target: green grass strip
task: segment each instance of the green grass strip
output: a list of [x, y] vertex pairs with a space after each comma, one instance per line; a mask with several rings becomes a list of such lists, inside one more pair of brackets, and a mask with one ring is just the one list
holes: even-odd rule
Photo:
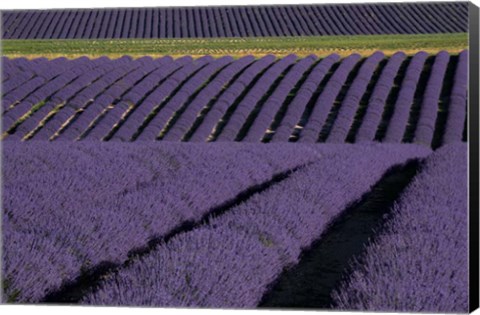
[[97, 57], [104, 55], [115, 57], [123, 55], [131, 55], [135, 57], [147, 55], [156, 56], [170, 55], [174, 56], [189, 55], [197, 56], [202, 55], [231, 55], [235, 57], [239, 57], [249, 54], [260, 56], [267, 54], [273, 54], [281, 56], [292, 53], [302, 56], [313, 53], [322, 56], [335, 52], [342, 55], [346, 55], [356, 52], [367, 55], [376, 50], [382, 50], [388, 55], [400, 50], [410, 54], [423, 50], [433, 53], [443, 50], [457, 52], [468, 47], [468, 33], [463, 33], [449, 34], [392, 35], [324, 36], [231, 38], [193, 39], [122, 39], [108, 40], [104, 39], [86, 40], [2, 40], [3, 55], [10, 57], [22, 57], [33, 58], [41, 56], [52, 58], [62, 56], [73, 58], [81, 56]]

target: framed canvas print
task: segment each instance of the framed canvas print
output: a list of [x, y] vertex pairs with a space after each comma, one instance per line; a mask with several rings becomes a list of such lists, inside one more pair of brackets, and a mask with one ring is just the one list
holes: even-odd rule
[[1, 82], [2, 210], [1, 297], [4, 304], [181, 308], [458, 313], [468, 313], [478, 308], [479, 234], [478, 162], [479, 8], [472, 2], [314, 3], [309, 4], [140, 7], [73, 9], [13, 9], [1, 11]]

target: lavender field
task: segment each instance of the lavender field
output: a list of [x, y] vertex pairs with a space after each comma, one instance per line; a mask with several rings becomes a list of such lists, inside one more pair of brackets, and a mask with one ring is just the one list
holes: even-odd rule
[[[3, 38], [8, 39], [107, 39], [130, 38], [211, 38], [291, 36], [382, 34], [459, 33], [468, 31], [468, 2], [430, 3], [397, 3], [386, 5], [377, 3], [338, 5], [299, 5], [204, 7], [168, 8], [101, 9], [91, 10], [51, 10], [45, 11], [37, 10], [11, 11], [3, 13]], [[341, 23], [342, 19], [346, 19], [348, 23]]]
[[[138, 142], [134, 144], [114, 142], [30, 142], [4, 142], [4, 243], [3, 247], [4, 299], [9, 302], [36, 303], [74, 303], [102, 305], [194, 306], [199, 307], [252, 307], [269, 305], [265, 299], [283, 273], [301, 261], [305, 251], [328, 234], [333, 222], [343, 219], [345, 210], [369, 198], [369, 191], [389, 173], [403, 174], [407, 166], [415, 162], [413, 177], [400, 196], [387, 221], [385, 230], [364, 254], [366, 263], [357, 266], [350, 279], [333, 293], [331, 306], [349, 309], [459, 311], [467, 310], [466, 188], [466, 145], [460, 142], [447, 145], [432, 153], [431, 149], [423, 145], [374, 143], [354, 144], [303, 144], [197, 143]], [[390, 296], [397, 293], [412, 304], [399, 304]], [[411, 262], [413, 268], [406, 273], [397, 267]], [[412, 283], [411, 272], [416, 270], [418, 284]], [[432, 248], [419, 257], [417, 248]], [[426, 281], [431, 284], [432, 292], [424, 288]], [[410, 234], [419, 228], [419, 237]], [[384, 293], [371, 295], [371, 289]], [[438, 298], [442, 303], [429, 302]]]
[[91, 60], [86, 58], [68, 59], [4, 59], [2, 111], [3, 140], [36, 140], [67, 141], [80, 140], [133, 141], [150, 140], [200, 142], [239, 141], [243, 142], [358, 143], [373, 141], [393, 143], [417, 143], [436, 148], [445, 143], [465, 140], [468, 54], [467, 49], [456, 56], [443, 51], [432, 57], [423, 51], [410, 56], [400, 51], [389, 57], [378, 51], [364, 59], [356, 53], [341, 59], [336, 53], [320, 59], [314, 55], [303, 58], [292, 55], [276, 59], [272, 55], [256, 59], [250, 55], [236, 60], [229, 56], [218, 58], [207, 56], [195, 59], [188, 56], [176, 59], [165, 57], [154, 59], [147, 57], [133, 59], [127, 56], [113, 60], [106, 57]]
[[[3, 40], [36, 51], [35, 41], [53, 44], [57, 41], [83, 52], [91, 42], [107, 38], [116, 47], [116, 40], [158, 39], [173, 47], [192, 44], [191, 39], [207, 40], [213, 53], [169, 54], [131, 54], [127, 51], [74, 55], [5, 55], [1, 58], [2, 180], [2, 303], [219, 308], [267, 308], [464, 313], [471, 309], [469, 290], [468, 196], [468, 112], [469, 48], [460, 41], [449, 49], [436, 45], [439, 37], [467, 33], [468, 7], [467, 2], [437, 3], [407, 4], [315, 5], [77, 10], [31, 10], [2, 12]], [[321, 53], [309, 46], [317, 38], [330, 36], [333, 42], [364, 35], [360, 41], [387, 42], [388, 49], [354, 46]], [[256, 54], [254, 46], [242, 49], [242, 42], [258, 37], [289, 38], [299, 51], [284, 53], [277, 41], [267, 42], [276, 53]], [[391, 36], [420, 35], [410, 47], [387, 39]], [[218, 48], [226, 41], [235, 41], [237, 48], [231, 55]]]
[[[455, 312], [468, 309], [469, 300], [468, 295], [468, 258], [467, 204], [467, 145], [462, 143], [454, 143], [441, 148], [427, 158], [421, 171], [411, 182], [393, 209], [392, 218], [376, 241], [369, 246], [360, 263], [356, 265], [350, 280], [334, 293], [334, 299], [338, 307], [344, 309], [422, 311], [441, 310], [445, 312]], [[392, 275], [392, 270], [397, 270], [397, 274]], [[385, 292], [396, 292], [393, 296]], [[397, 237], [402, 234], [401, 242]], [[401, 276], [408, 273], [409, 277]]]
[[[379, 51], [363, 59], [360, 55], [297, 58], [294, 54], [283, 58], [246, 56], [237, 60], [231, 57], [133, 58], [23, 59], [4, 58], [2, 112], [3, 132], [3, 300], [13, 303], [74, 303], [99, 305], [225, 307], [303, 307], [375, 310], [460, 311], [468, 310], [466, 226], [466, 119], [468, 50], [456, 55], [443, 51], [432, 57], [422, 51], [410, 56], [400, 51], [389, 58]], [[340, 270], [332, 271], [320, 264], [310, 280], [320, 284], [327, 277], [326, 287], [306, 298], [295, 298], [297, 275], [309, 251], [319, 251], [319, 257], [331, 256], [330, 260], [341, 259]], [[363, 229], [364, 242], [338, 248], [346, 257], [316, 248], [333, 234], [346, 244], [359, 237], [335, 225], [346, 220], [354, 210], [361, 214], [354, 229]], [[362, 203], [372, 204], [372, 218], [362, 218]], [[278, 303], [281, 294], [289, 294], [292, 304]], [[418, 258], [416, 247], [430, 248]], [[418, 284], [412, 283], [411, 273], [415, 271]]]

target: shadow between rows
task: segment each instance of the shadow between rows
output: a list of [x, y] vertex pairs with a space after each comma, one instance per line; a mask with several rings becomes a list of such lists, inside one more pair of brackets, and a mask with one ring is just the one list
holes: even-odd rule
[[49, 304], [76, 304], [80, 302], [85, 295], [96, 290], [105, 277], [114, 274], [119, 270], [128, 266], [138, 259], [149, 254], [156, 249], [158, 245], [162, 244], [167, 242], [179, 234], [188, 232], [202, 225], [206, 224], [213, 218], [223, 214], [239, 204], [244, 202], [255, 194], [263, 192], [272, 186], [286, 179], [293, 173], [311, 164], [311, 162], [305, 164], [275, 175], [268, 181], [251, 187], [241, 192], [234, 198], [208, 211], [197, 221], [187, 221], [172, 230], [167, 234], [162, 236], [153, 238], [143, 247], [131, 250], [128, 254], [128, 259], [123, 263], [103, 262], [91, 268], [81, 271], [81, 275], [72, 281], [64, 284], [57, 290], [49, 293], [39, 302]]
[[390, 213], [395, 201], [417, 173], [421, 163], [417, 160], [413, 160], [403, 166], [397, 166], [388, 171], [376, 185], [359, 200], [349, 207], [336, 219], [332, 223], [325, 233], [308, 248], [303, 251], [298, 264], [286, 270], [272, 283], [259, 304], [259, 308], [322, 309], [330, 309], [334, 307], [331, 295], [352, 272], [351, 264], [355, 259], [359, 259], [368, 243], [376, 238], [382, 230], [382, 224], [391, 218]]

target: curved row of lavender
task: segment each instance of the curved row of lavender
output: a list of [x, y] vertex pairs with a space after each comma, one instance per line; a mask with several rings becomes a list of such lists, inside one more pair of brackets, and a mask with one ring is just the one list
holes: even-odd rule
[[468, 22], [468, 2], [463, 2], [434, 3], [348, 4], [261, 6], [241, 6], [173, 8], [148, 8], [77, 10], [44, 10], [6, 11], [2, 13], [4, 39], [73, 39], [142, 38], [202, 38], [235, 37], [298, 36], [378, 34], [401, 34], [452, 33], [467, 32]]
[[460, 54], [454, 77], [452, 90], [450, 96], [449, 113], [447, 118], [443, 140], [444, 143], [453, 143], [460, 138], [464, 130], [463, 124], [465, 123], [466, 111], [460, 110], [466, 107], [467, 101], [468, 71], [468, 53], [465, 51]]
[[429, 79], [426, 86], [422, 101], [422, 105], [415, 133], [414, 142], [429, 145], [432, 143], [437, 115], [439, 108], [439, 100], [443, 85], [444, 78], [447, 68], [449, 60], [449, 55], [446, 51], [442, 51], [435, 57], [435, 61], [432, 67]]
[[[356, 142], [368, 142], [374, 140], [379, 125], [380, 125], [382, 118], [385, 104], [394, 85], [395, 78], [400, 68], [406, 57], [406, 54], [402, 52], [397, 52], [389, 58], [388, 62], [383, 69], [376, 85], [375, 86], [370, 97], [368, 107], [360, 127], [356, 136]], [[402, 85], [406, 84], [405, 80]]]
[[93, 269], [105, 262], [119, 264], [125, 261], [129, 252], [146, 246], [151, 239], [160, 238], [187, 222], [195, 222], [214, 209], [234, 200], [244, 192], [270, 181], [278, 174], [283, 174], [318, 159], [318, 152], [308, 147], [282, 144], [263, 146], [240, 143], [213, 144], [155, 143], [138, 143], [134, 145], [114, 142], [58, 142], [46, 144], [40, 141], [26, 142], [7, 142], [3, 144], [3, 275], [7, 282], [5, 300], [20, 302], [38, 302], [47, 294], [60, 288], [62, 284], [75, 279], [84, 270]]
[[420, 172], [407, 187], [395, 205], [392, 215], [380, 235], [367, 247], [363, 258], [354, 265], [354, 270], [342, 287], [332, 295], [336, 304], [332, 307], [348, 310], [468, 313], [469, 308], [468, 243], [468, 182], [467, 144], [456, 143], [444, 146], [428, 157]]
[[[325, 231], [331, 221], [352, 203], [361, 198], [393, 165], [404, 164], [407, 160], [427, 157], [431, 150], [422, 146], [373, 144], [361, 145], [335, 145], [326, 144], [312, 146], [319, 154], [317, 161], [298, 170], [282, 181], [255, 195], [221, 215], [211, 218], [209, 222], [189, 232], [179, 234], [166, 243], [160, 245], [146, 256], [138, 259], [129, 266], [108, 277], [95, 292], [88, 294], [82, 303], [97, 305], [123, 305], [219, 307], [232, 307], [251, 308], [256, 307], [268, 287], [284, 269], [298, 263], [301, 250], [307, 247]], [[299, 149], [304, 146], [289, 144]]]
[[368, 85], [378, 65], [384, 57], [383, 53], [379, 52], [378, 51], [365, 60], [350, 87], [343, 101], [339, 110], [338, 115], [326, 141], [332, 143], [341, 143], [345, 142], [348, 133], [353, 123], [355, 114], [357, 113], [361, 98], [365, 93]]
[[[70, 60], [63, 58], [51, 60], [3, 59], [4, 71], [2, 110], [3, 114], [3, 140], [110, 140], [121, 141], [150, 140], [208, 142], [214, 141], [287, 142], [414, 142], [436, 147], [435, 139], [441, 139], [441, 144], [462, 141], [466, 112], [468, 64], [468, 50], [456, 55], [450, 55], [444, 51], [430, 57], [422, 51], [408, 58], [401, 51], [388, 58], [379, 51], [364, 59], [356, 53], [342, 59], [335, 54], [319, 59], [313, 55], [303, 58], [293, 55], [277, 59], [270, 55], [257, 59], [249, 55], [234, 61], [229, 55], [216, 59], [210, 56], [194, 59], [187, 56], [175, 60], [169, 57], [154, 59], [147, 57], [134, 60], [128, 57], [111, 60], [104, 57], [90, 61], [85, 58]], [[441, 110], [448, 111], [445, 126], [437, 124], [437, 113]], [[453, 63], [456, 67], [451, 86], [446, 75], [446, 68]]]

